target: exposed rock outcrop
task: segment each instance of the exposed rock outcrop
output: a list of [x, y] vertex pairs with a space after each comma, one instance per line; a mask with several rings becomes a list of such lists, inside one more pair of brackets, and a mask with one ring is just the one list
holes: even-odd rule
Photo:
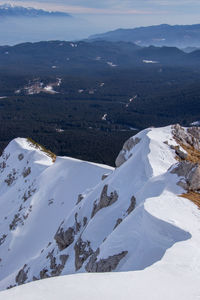
[[108, 185], [105, 185], [102, 190], [100, 198], [98, 203], [95, 202], [93, 208], [92, 215], [91, 213], [91, 218], [101, 209], [109, 206], [116, 202], [118, 199], [118, 195], [116, 191], [112, 192], [108, 197]]
[[180, 177], [187, 177], [187, 176], [191, 170], [195, 167], [196, 164], [186, 161], [182, 161], [184, 162], [177, 163], [173, 169], [171, 171], [172, 174], [176, 174]]
[[3, 160], [0, 164], [0, 173], [4, 173], [3, 172], [6, 167], [6, 162], [4, 161]]
[[22, 173], [23, 177], [25, 178], [31, 173], [31, 169], [29, 166], [28, 168], [24, 168], [23, 172]]
[[200, 165], [198, 164], [196, 164], [196, 165], [191, 171], [188, 175], [187, 180], [187, 182], [189, 186], [189, 190], [192, 191], [199, 191], [200, 189]]
[[15, 214], [13, 219], [10, 225], [9, 226], [10, 230], [15, 230], [19, 223], [21, 223], [23, 226], [24, 224], [21, 217], [19, 213], [18, 213], [16, 214]]
[[123, 218], [118, 218], [114, 227], [113, 230], [116, 229], [117, 226], [121, 224], [125, 217], [131, 213], [135, 208], [136, 204], [136, 199], [133, 195], [131, 198], [131, 202], [127, 210], [126, 209], [126, 214], [123, 215]]
[[75, 231], [74, 228], [70, 227], [65, 231], [64, 232], [63, 228], [59, 228], [57, 232], [54, 237], [54, 240], [55, 238], [57, 244], [60, 251], [66, 248], [74, 242]]
[[[177, 146], [171, 146], [175, 151], [180, 161], [172, 170], [171, 173], [177, 174], [178, 176], [183, 178], [177, 183], [182, 187], [189, 192], [198, 192], [200, 189], [200, 127], [196, 127], [184, 128], [177, 124], [172, 127], [172, 132], [175, 139], [179, 145]], [[180, 149], [179, 144], [184, 149], [185, 153]]]
[[170, 145], [170, 148], [174, 150], [175, 152], [175, 153], [179, 159], [180, 160], [186, 160], [188, 155], [187, 154], [186, 152], [182, 151], [182, 150], [179, 145], [177, 146]]
[[44, 269], [40, 271], [40, 279], [45, 279], [51, 277], [48, 275], [48, 271], [45, 267]]
[[31, 187], [29, 187], [27, 191], [26, 190], [22, 198], [24, 201], [25, 202], [30, 198], [31, 198], [36, 191], [36, 189]]
[[117, 226], [120, 225], [123, 220], [122, 218], [118, 218], [114, 227], [115, 230]]
[[131, 202], [129, 208], [127, 210], [128, 215], [135, 209], [136, 203], [136, 199], [133, 195], [131, 198]]
[[109, 175], [110, 174], [105, 174], [107, 173], [103, 174], [101, 179], [103, 180], [107, 178]]
[[186, 146], [191, 146], [195, 148], [195, 149], [199, 151], [200, 149], [200, 142], [199, 144], [200, 138], [200, 127], [191, 127], [186, 129], [182, 127], [178, 124], [172, 126], [172, 132], [174, 136], [178, 143], [180, 143]]
[[89, 256], [93, 254], [93, 251], [90, 246], [90, 242], [88, 241], [83, 241], [80, 237], [77, 242], [76, 242], [74, 247], [75, 253], [75, 265], [76, 271], [80, 269], [85, 261], [86, 261]]
[[175, 168], [171, 171], [171, 173], [176, 174], [181, 177], [183, 177], [184, 181], [182, 180], [181, 180], [177, 183], [182, 187], [188, 191], [199, 191], [200, 189], [200, 165], [198, 164], [193, 163], [185, 161], [178, 163]]
[[14, 169], [12, 169], [12, 171], [9, 175], [8, 173], [6, 180], [5, 178], [5, 182], [6, 182], [8, 186], [10, 186], [16, 181], [17, 177], [17, 171]]
[[23, 160], [24, 157], [23, 153], [19, 154], [18, 157], [19, 161]]
[[126, 141], [115, 162], [116, 167], [120, 167], [123, 163], [127, 161], [127, 159], [131, 157], [132, 155], [133, 154], [129, 154], [127, 158], [127, 153], [134, 148], [132, 147], [135, 147], [140, 141], [140, 139], [138, 137], [134, 138], [132, 137]]
[[23, 268], [19, 271], [15, 279], [17, 284], [20, 285], [24, 283], [28, 278], [27, 273], [28, 273], [28, 269], [26, 270], [25, 270], [27, 266], [26, 263]]
[[76, 205], [80, 203], [84, 198], [85, 197], [81, 194], [79, 194], [78, 197]]
[[116, 268], [121, 260], [127, 255], [128, 251], [124, 251], [120, 253], [109, 257], [105, 259], [101, 259], [98, 261], [97, 262], [97, 257], [99, 254], [99, 249], [97, 249], [97, 250], [91, 257], [85, 268], [87, 272], [110, 272], [116, 269]]
[[77, 219], [78, 217], [78, 213], [76, 213], [75, 216], [75, 229], [76, 233], [78, 233], [81, 227], [81, 223], [77, 221], [79, 220]]
[[7, 235], [5, 234], [4, 233], [0, 239], [0, 246], [5, 242]]
[[87, 217], [84, 217], [83, 220], [83, 226], [86, 226], [87, 222]]
[[56, 258], [53, 254], [54, 250], [53, 250], [47, 255], [47, 258], [51, 259], [50, 260], [50, 266], [51, 272], [51, 276], [59, 276], [64, 268], [67, 261], [69, 257], [69, 255], [60, 255], [59, 260], [60, 258], [61, 263], [57, 264], [56, 262]]

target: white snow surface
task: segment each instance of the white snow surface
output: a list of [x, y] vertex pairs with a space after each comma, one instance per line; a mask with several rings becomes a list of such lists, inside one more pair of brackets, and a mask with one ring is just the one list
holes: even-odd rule
[[47, 92], [54, 94], [59, 93], [55, 91], [51, 85], [46, 85], [48, 86], [44, 87], [44, 90]]
[[143, 63], [152, 64], [157, 64], [158, 62], [157, 61], [147, 60], [143, 60]]
[[[74, 207], [77, 201], [79, 194], [87, 190], [91, 189], [100, 181], [103, 174], [112, 172], [112, 168], [105, 166], [78, 160], [66, 157], [57, 157], [55, 163], [44, 153], [30, 145], [27, 140], [18, 138], [12, 141], [5, 150], [3, 156], [0, 161], [0, 165], [5, 160], [6, 166], [0, 170], [1, 181], [0, 186], [0, 239], [4, 234], [7, 235], [5, 241], [0, 247], [0, 257], [2, 261], [0, 263], [0, 289], [7, 287], [12, 277], [14, 278], [21, 267], [27, 261], [39, 259], [42, 249], [47, 249], [60, 224], [68, 215]], [[9, 226], [17, 213], [21, 219], [17, 223], [15, 230], [10, 230]], [[9, 186], [5, 181], [8, 177], [8, 174], [12, 174], [15, 178]], [[24, 179], [23, 172], [30, 167], [31, 173]], [[24, 202], [23, 195], [29, 195], [29, 190], [31, 197]], [[23, 156], [22, 160], [19, 159], [20, 155]]]
[[[26, 264], [27, 282], [32, 281], [33, 276], [39, 278], [40, 271], [45, 268], [50, 276], [51, 269], [47, 254], [52, 252], [58, 264], [61, 253], [69, 256], [65, 266], [61, 274], [85, 273], [87, 265], [91, 255], [84, 260], [79, 270], [75, 269], [75, 245], [80, 239], [84, 242], [89, 242], [90, 249], [94, 252], [99, 249], [96, 259], [97, 263], [126, 251], [126, 255], [120, 260], [112, 273], [88, 274], [77, 274], [42, 280], [11, 289], [0, 293], [0, 299], [32, 300], [47, 299], [120, 299], [155, 300], [200, 299], [200, 211], [192, 202], [179, 196], [185, 191], [176, 183], [180, 180], [177, 175], [170, 173], [170, 168], [177, 163], [174, 151], [166, 144], [177, 145], [172, 135], [172, 127], [168, 126], [163, 128], [154, 128], [146, 129], [133, 137], [140, 140], [133, 148], [126, 151], [125, 156], [127, 161], [115, 170], [109, 167], [71, 159], [58, 157], [55, 163], [44, 153], [34, 148], [24, 139], [16, 139], [10, 143], [1, 159], [0, 163], [4, 161], [1, 177], [0, 196], [1, 234], [7, 234], [4, 242], [0, 246], [0, 288], [4, 289], [10, 285], [16, 284], [15, 278], [19, 271]], [[69, 228], [73, 228], [75, 219], [79, 222], [80, 226], [71, 244], [61, 251], [55, 241], [54, 236], [59, 226], [65, 231]], [[93, 206], [100, 201], [102, 189], [108, 187], [107, 196], [117, 193], [117, 201], [101, 209], [92, 217]], [[23, 208], [19, 212], [21, 217], [29, 211], [29, 216], [22, 222], [18, 222], [15, 230], [9, 230], [9, 225], [21, 204]], [[25, 203], [21, 198], [29, 186], [35, 191]], [[17, 177], [9, 187], [5, 180], [10, 173]], [[128, 212], [133, 195], [136, 200], [135, 210]], [[31, 165], [31, 172], [25, 179], [21, 173]], [[83, 195], [82, 201], [76, 204], [79, 193]], [[105, 172], [108, 176], [103, 181], [101, 177]], [[115, 228], [116, 222], [120, 217], [121, 223]], [[21, 161], [18, 157], [21, 153], [25, 156]], [[83, 226], [83, 219], [87, 217], [87, 222]]]
[[195, 121], [190, 124], [192, 126], [200, 126], [200, 121]]
[[101, 119], [101, 120], [106, 121], [107, 121], [107, 116], [109, 115], [105, 114], [104, 114]]
[[111, 67], [117, 67], [117, 65], [112, 62], [107, 62], [107, 64]]
[[0, 300], [49, 300], [66, 299], [75, 300], [79, 299], [86, 300], [126, 300], [130, 299], [143, 300], [149, 299], [158, 300], [189, 300], [199, 300], [199, 291], [197, 288], [198, 283], [198, 278], [194, 278], [187, 274], [180, 273], [180, 271], [170, 271], [163, 272], [157, 265], [156, 268], [147, 269], [143, 271], [114, 273], [104, 273], [82, 274], [70, 275], [52, 278], [30, 283], [10, 290], [4, 291], [0, 293]]

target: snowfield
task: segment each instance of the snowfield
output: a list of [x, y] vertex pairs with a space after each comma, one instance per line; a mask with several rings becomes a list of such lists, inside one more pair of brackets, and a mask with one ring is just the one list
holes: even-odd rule
[[158, 62], [157, 61], [147, 60], [143, 60], [143, 63], [152, 64], [157, 64]]
[[[1, 262], [0, 265], [0, 287], [5, 288], [9, 285], [10, 279], [10, 274], [14, 272], [14, 277], [16, 276], [16, 272], [26, 260], [30, 261], [40, 257], [42, 249], [47, 248], [60, 224], [67, 215], [71, 212], [77, 201], [79, 194], [84, 192], [87, 193], [100, 181], [103, 174], [112, 172], [112, 168], [65, 157], [57, 157], [56, 162], [53, 164], [51, 158], [41, 151], [35, 148], [24, 139], [16, 139], [9, 144], [3, 155], [6, 161], [5, 169], [1, 169], [5, 179], [1, 181], [0, 204], [1, 224], [1, 237], [6, 235], [5, 241], [1, 240], [0, 253]], [[5, 182], [8, 178], [12, 178], [10, 183]], [[22, 174], [25, 174], [29, 170], [30, 174], [26, 176]]]
[[[0, 160], [0, 218], [0, 289], [13, 288], [9, 290], [0, 292], [0, 299], [30, 300], [67, 298], [72, 299], [133, 299], [142, 300], [151, 299], [155, 300], [200, 299], [200, 212], [197, 205], [188, 199], [192, 195], [199, 198], [200, 180], [200, 170], [198, 161], [193, 162], [191, 152], [198, 157], [200, 149], [200, 128], [187, 129], [177, 125], [161, 128], [149, 128], [129, 139], [124, 145], [116, 160], [116, 170], [110, 167], [63, 157], [57, 157], [55, 162], [47, 151], [24, 139], [16, 139], [9, 144]], [[34, 280], [38, 280], [18, 287], [14, 287]], [[180, 195], [186, 194], [185, 199]]]
[[193, 277], [193, 274], [183, 274], [183, 270], [175, 271], [177, 270], [164, 272], [155, 265], [155, 268], [151, 268], [144, 271], [117, 273], [103, 273], [83, 274], [69, 275], [52, 278], [26, 284], [0, 293], [0, 300], [49, 300], [66, 299], [75, 300], [79, 299], [86, 300], [120, 300], [129, 299], [144, 300], [148, 299], [159, 300], [179, 300], [177, 299], [186, 300], [199, 300], [200, 292], [198, 287], [199, 283], [199, 278]]

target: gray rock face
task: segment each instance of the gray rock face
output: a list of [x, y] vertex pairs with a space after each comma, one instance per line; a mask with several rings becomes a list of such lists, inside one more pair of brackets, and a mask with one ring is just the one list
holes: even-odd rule
[[190, 191], [199, 191], [200, 189], [200, 166], [197, 164], [191, 171], [188, 175], [187, 180], [187, 181], [189, 188]]
[[27, 274], [28, 272], [28, 270], [25, 271], [26, 266], [27, 267], [26, 263], [23, 268], [19, 271], [15, 279], [17, 284], [20, 285], [24, 283], [28, 278]]
[[90, 242], [88, 241], [83, 241], [80, 237], [79, 239], [76, 243], [74, 247], [75, 253], [75, 265], [76, 271], [80, 269], [85, 261], [86, 261], [89, 256], [93, 254], [93, 251], [90, 246]]
[[25, 203], [31, 196], [32, 198], [32, 196], [36, 191], [36, 189], [34, 188], [29, 187], [27, 191], [26, 190], [22, 198]]
[[5, 242], [7, 235], [5, 234], [3, 234], [0, 239], [0, 246]]
[[117, 228], [116, 227], [120, 224], [121, 224], [125, 217], [131, 213], [135, 208], [136, 204], [136, 199], [133, 195], [131, 198], [131, 202], [127, 210], [126, 211], [127, 215], [125, 214], [124, 213], [123, 218], [118, 218], [114, 227], [113, 230]]
[[4, 173], [3, 172], [6, 167], [6, 162], [4, 161], [3, 160], [0, 164], [0, 173]]
[[[59, 276], [64, 268], [67, 261], [69, 257], [68, 255], [60, 255], [60, 259], [61, 263], [59, 264], [56, 263], [56, 259], [53, 255], [54, 250], [51, 250], [53, 251], [48, 253], [50, 254], [46, 255], [48, 256], [46, 257], [50, 259], [50, 266], [51, 272], [51, 276]], [[47, 275], [46, 272], [45, 274]]]
[[83, 220], [83, 226], [85, 227], [87, 223], [87, 217], [84, 217]]
[[183, 152], [180, 148], [180, 146], [176, 146], [170, 145], [170, 148], [174, 150], [177, 156], [182, 160], [188, 159], [187, 158], [187, 153]]
[[28, 168], [24, 168], [23, 172], [22, 173], [23, 177], [25, 178], [31, 173], [31, 169], [29, 166]]
[[174, 136], [175, 139], [179, 142], [187, 146], [191, 146], [195, 148], [196, 150], [200, 150], [200, 128], [198, 127], [193, 127], [185, 129], [178, 124], [177, 124], [172, 127], [172, 132]]
[[4, 181], [6, 182], [8, 186], [10, 186], [16, 181], [17, 177], [17, 171], [14, 169], [12, 169], [11, 173], [7, 175], [7, 177]]
[[197, 164], [186, 161], [182, 161], [184, 162], [177, 163], [175, 167], [176, 168], [173, 168], [171, 172], [172, 174], [176, 174], [180, 177], [184, 177], [186, 178], [191, 170], [195, 167], [195, 165]]
[[44, 268], [44, 269], [40, 271], [40, 279], [45, 279], [50, 277], [48, 274], [48, 270]]
[[81, 223], [79, 222], [78, 221], [78, 213], [76, 213], [75, 216], [75, 229], [76, 233], [78, 233], [81, 227]]
[[60, 255], [60, 258], [59, 256], [62, 266], [64, 267], [69, 257], [68, 255]]
[[23, 160], [24, 156], [22, 153], [18, 155], [18, 157], [19, 161]]
[[200, 140], [200, 127], [189, 127], [187, 130], [189, 134], [190, 134], [195, 138], [198, 140]]
[[123, 219], [122, 218], [118, 218], [114, 227], [115, 230], [116, 228], [116, 227], [122, 223]]
[[101, 179], [103, 180], [107, 178], [109, 175], [110, 174], [105, 174], [107, 173], [103, 174]]
[[78, 222], [78, 213], [75, 213], [74, 219], [75, 217], [75, 222], [73, 226], [74, 227], [70, 227], [66, 230], [65, 230], [60, 226], [57, 232], [54, 237], [54, 239], [55, 239], [60, 251], [64, 250], [66, 248], [72, 244], [74, 242], [75, 236], [80, 230], [81, 226], [81, 224], [82, 223]]
[[111, 256], [110, 256], [106, 259], [101, 259], [98, 261], [97, 262], [97, 257], [99, 253], [99, 249], [97, 249], [97, 250], [91, 257], [85, 268], [87, 272], [110, 272], [116, 269], [116, 268], [121, 260], [127, 255], [128, 251], [124, 251], [118, 254]]
[[192, 163], [190, 162], [185, 161], [178, 163], [175, 168], [170, 172], [184, 178], [184, 181], [179, 181], [179, 185], [188, 191], [193, 191], [195, 192], [200, 190], [200, 168], [199, 164]]
[[[124, 162], [126, 162], [127, 159], [126, 156], [127, 152], [128, 152], [139, 143], [141, 139], [137, 138], [138, 137], [134, 138], [132, 137], [126, 141], [115, 162], [116, 167], [120, 167]], [[131, 155], [128, 157], [129, 158], [133, 155], [129, 154]]]
[[19, 213], [18, 213], [16, 214], [15, 215], [10, 225], [9, 226], [10, 231], [11, 230], [15, 230], [19, 223], [21, 223], [23, 226], [24, 224], [21, 217]]
[[53, 269], [56, 267], [56, 259], [53, 255], [54, 250], [51, 251], [53, 252], [49, 252], [47, 256], [47, 258], [51, 259], [50, 260], [50, 268]]
[[133, 138], [133, 137], [129, 139], [125, 142], [125, 143], [123, 147], [124, 150], [129, 151], [134, 147], [140, 142], [140, 139], [136, 137], [137, 138]]
[[98, 247], [97, 250], [91, 255], [87, 264], [86, 265], [85, 270], [88, 272], [98, 272], [96, 271], [92, 271], [94, 268], [95, 263], [96, 265], [97, 258], [100, 253], [100, 249]]
[[116, 202], [118, 199], [118, 195], [116, 191], [112, 192], [111, 192], [110, 196], [107, 195], [108, 189], [108, 185], [105, 185], [103, 188], [100, 198], [99, 202], [97, 204], [95, 201], [93, 208], [92, 215], [91, 213], [91, 218], [101, 209], [109, 206]]
[[132, 196], [130, 205], [128, 209], [127, 210], [128, 215], [135, 209], [136, 203], [136, 198], [133, 196]]
[[82, 194], [80, 194], [79, 193], [78, 198], [76, 205], [80, 203], [84, 198]]
[[59, 228], [57, 232], [54, 237], [54, 240], [55, 238], [57, 244], [60, 251], [66, 248], [74, 242], [75, 231], [74, 228], [70, 227], [65, 231], [64, 232], [63, 228]]

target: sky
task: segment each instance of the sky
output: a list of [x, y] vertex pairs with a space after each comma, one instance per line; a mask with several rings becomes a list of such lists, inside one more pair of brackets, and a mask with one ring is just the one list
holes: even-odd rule
[[[156, 24], [160, 22], [161, 18], [163, 21], [168, 20], [168, 23], [175, 24], [175, 23], [190, 24], [198, 22], [199, 18], [200, 0], [55, 0], [31, 0], [33, 1], [25, 0], [12, 0], [6, 1], [0, 0], [0, 3], [11, 3], [19, 5], [28, 6], [45, 9], [52, 10], [66, 11], [72, 14], [91, 15], [103, 15], [124, 16], [124, 20], [131, 17], [140, 20], [140, 22]], [[121, 20], [119, 20], [120, 25]]]
[[[16, 43], [30, 40], [35, 41], [43, 39], [52, 39], [75, 40], [85, 38], [93, 34], [101, 33], [119, 28], [133, 28], [143, 26], [166, 24], [195, 24], [200, 23], [199, 15], [200, 7], [200, 0], [55, 0], [0, 0], [0, 4], [11, 4], [15, 5], [55, 11], [60, 11], [67, 12], [73, 15], [74, 19], [69, 22], [66, 21], [65, 24], [61, 24], [59, 20], [53, 24], [36, 24], [12, 20], [0, 21], [0, 44], [5, 44]], [[5, 33], [4, 27], [7, 29]]]

